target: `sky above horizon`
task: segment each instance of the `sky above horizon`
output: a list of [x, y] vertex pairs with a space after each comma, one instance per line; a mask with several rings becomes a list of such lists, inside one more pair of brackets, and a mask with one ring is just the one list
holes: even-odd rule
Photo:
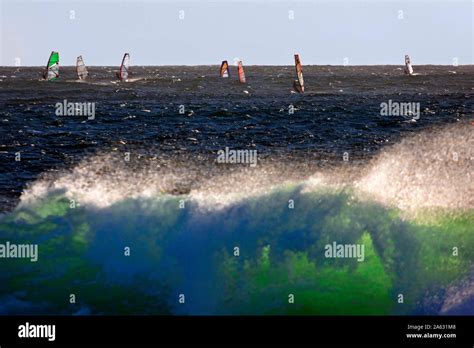
[[61, 65], [74, 65], [77, 56], [82, 55], [87, 65], [119, 65], [124, 52], [130, 52], [132, 65], [198, 65], [219, 64], [223, 59], [233, 63], [235, 59], [242, 59], [245, 65], [292, 65], [294, 53], [299, 53], [303, 64], [360, 65], [385, 64], [403, 64], [404, 54], [410, 54], [413, 64], [473, 64], [473, 2], [469, 0], [449, 1], [361, 1], [355, 0], [329, 1], [249, 0], [242, 1], [222, 0], [207, 1], [197, 0], [178, 1], [162, 0], [125, 0], [114, 2], [107, 0], [0, 0], [0, 66], [44, 66], [51, 51], [59, 51]]

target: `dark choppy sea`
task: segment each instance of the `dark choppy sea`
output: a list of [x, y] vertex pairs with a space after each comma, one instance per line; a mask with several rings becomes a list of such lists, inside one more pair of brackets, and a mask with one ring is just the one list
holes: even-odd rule
[[[1, 211], [14, 207], [26, 184], [33, 182], [44, 172], [69, 167], [92, 154], [130, 151], [132, 155], [144, 154], [161, 158], [196, 160], [199, 156], [214, 159], [218, 150], [224, 148], [257, 150], [262, 160], [286, 163], [300, 162], [305, 165], [340, 164], [346, 151], [351, 159], [367, 160], [386, 146], [395, 144], [404, 136], [437, 126], [468, 121], [472, 116], [472, 103], [474, 66], [419, 66], [415, 69], [419, 76], [405, 77], [400, 67], [393, 66], [342, 67], [334, 66], [304, 66], [306, 94], [302, 96], [291, 91], [294, 68], [287, 66], [246, 66], [247, 84], [238, 83], [235, 67], [230, 79], [220, 79], [216, 65], [195, 67], [173, 66], [169, 67], [133, 67], [133, 78], [146, 78], [135, 82], [116, 83], [112, 67], [91, 67], [89, 79], [83, 83], [75, 82], [75, 68], [62, 68], [60, 80], [50, 83], [39, 81], [41, 68], [0, 68], [0, 155], [3, 169], [0, 178], [0, 193]], [[380, 104], [389, 101], [420, 103], [420, 116], [415, 124], [410, 117], [382, 116]], [[79, 116], [56, 116], [55, 104], [65, 100], [72, 102], [95, 102], [95, 120]], [[193, 187], [193, 181], [182, 182], [183, 189]], [[14, 162], [16, 152], [20, 152], [24, 161]], [[291, 104], [295, 114], [289, 114]]]

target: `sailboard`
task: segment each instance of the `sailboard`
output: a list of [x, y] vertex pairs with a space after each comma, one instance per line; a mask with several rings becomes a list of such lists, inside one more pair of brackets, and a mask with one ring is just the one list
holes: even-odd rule
[[239, 61], [238, 64], [238, 72], [239, 80], [241, 83], [245, 83], [246, 81], [246, 79], [242, 63], [242, 61]]
[[229, 76], [229, 66], [227, 61], [223, 61], [220, 68], [220, 76], [224, 78], [230, 77]]
[[79, 80], [84, 80], [86, 79], [88, 75], [88, 71], [84, 63], [82, 56], [78, 56], [76, 62], [76, 69], [77, 75]]
[[127, 80], [129, 76], [130, 58], [130, 57], [129, 53], [125, 53], [123, 57], [121, 67], [120, 65], [120, 70], [117, 74], [117, 77], [122, 81]]
[[56, 80], [59, 76], [59, 53], [55, 51], [52, 51], [48, 60], [43, 76], [44, 79], [49, 81]]
[[296, 74], [295, 79], [293, 83], [293, 86], [296, 91], [302, 94], [304, 93], [304, 81], [303, 77], [302, 68], [299, 56], [300, 55], [296, 54], [294, 56], [295, 60], [295, 64]]
[[405, 74], [409, 75], [413, 75], [413, 66], [412, 68], [410, 57], [407, 55], [405, 55]]

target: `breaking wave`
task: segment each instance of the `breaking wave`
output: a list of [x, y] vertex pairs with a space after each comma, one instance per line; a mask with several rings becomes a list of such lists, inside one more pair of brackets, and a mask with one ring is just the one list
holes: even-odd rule
[[[351, 161], [315, 172], [290, 160], [273, 162], [263, 159], [256, 168], [232, 165], [220, 166], [205, 158], [199, 161], [183, 158], [165, 159], [142, 154], [126, 162], [119, 152], [91, 157], [69, 171], [45, 176], [34, 183], [23, 193], [19, 207], [0, 218], [0, 242], [39, 243], [39, 262], [0, 263], [0, 314], [13, 314], [289, 314], [474, 314], [471, 277], [474, 257], [472, 174], [471, 129], [459, 124], [410, 137], [381, 153], [369, 163], [352, 165]], [[329, 259], [324, 257], [324, 246], [333, 242], [365, 245], [364, 263], [353, 259]], [[425, 219], [405, 217], [411, 210], [422, 211], [432, 207], [436, 211]], [[62, 299], [73, 290], [78, 302], [72, 306]], [[297, 302], [288, 306], [288, 294], [293, 294]], [[399, 293], [406, 299], [402, 307], [397, 302]], [[184, 305], [177, 301], [182, 293], [187, 297]], [[453, 257], [453, 247], [459, 248], [459, 256]], [[124, 256], [124, 248], [130, 248], [130, 256]], [[71, 198], [77, 206], [71, 209]]]
[[103, 208], [127, 199], [151, 198], [166, 194], [182, 195], [206, 208], [221, 208], [252, 197], [267, 194], [273, 190], [290, 185], [303, 187], [303, 192], [322, 187], [352, 190], [360, 198], [368, 198], [399, 209], [412, 211], [421, 208], [474, 209], [474, 140], [472, 127], [464, 124], [457, 124], [438, 129], [433, 129], [405, 138], [399, 143], [382, 151], [375, 159], [366, 164], [352, 166], [350, 161], [331, 168], [325, 168], [315, 173], [295, 164], [291, 158], [281, 160], [277, 163], [260, 162], [256, 168], [217, 164], [208, 158], [198, 161], [189, 158], [161, 159], [155, 156], [139, 155], [127, 162], [122, 153], [108, 153], [85, 159], [72, 170], [53, 177], [47, 176], [35, 182], [22, 194], [20, 207], [53, 194], [60, 193], [83, 204]]

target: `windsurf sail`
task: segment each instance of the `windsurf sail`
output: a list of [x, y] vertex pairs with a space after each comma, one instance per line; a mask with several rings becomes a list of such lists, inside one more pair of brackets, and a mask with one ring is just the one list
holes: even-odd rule
[[303, 95], [304, 91], [304, 81], [303, 77], [302, 68], [299, 56], [300, 55], [296, 54], [294, 56], [295, 60], [295, 64], [296, 74], [295, 79], [293, 85], [295, 90]]
[[238, 64], [238, 72], [239, 80], [241, 83], [245, 83], [246, 81], [246, 79], [242, 63], [242, 61], [239, 61]]
[[220, 76], [225, 78], [229, 77], [229, 66], [227, 61], [223, 61], [221, 65], [220, 72]]
[[411, 63], [410, 57], [407, 55], [405, 55], [405, 74], [409, 75], [413, 75], [413, 69]]
[[126, 80], [129, 76], [130, 57], [129, 53], [125, 53], [124, 55], [118, 76], [121, 81]]
[[50, 54], [50, 56], [44, 72], [42, 77], [46, 80], [51, 81], [57, 79], [59, 76], [59, 53], [54, 51]]
[[76, 71], [79, 79], [82, 80], [86, 79], [88, 75], [88, 71], [84, 63], [82, 56], [78, 56], [77, 58], [76, 65]]

